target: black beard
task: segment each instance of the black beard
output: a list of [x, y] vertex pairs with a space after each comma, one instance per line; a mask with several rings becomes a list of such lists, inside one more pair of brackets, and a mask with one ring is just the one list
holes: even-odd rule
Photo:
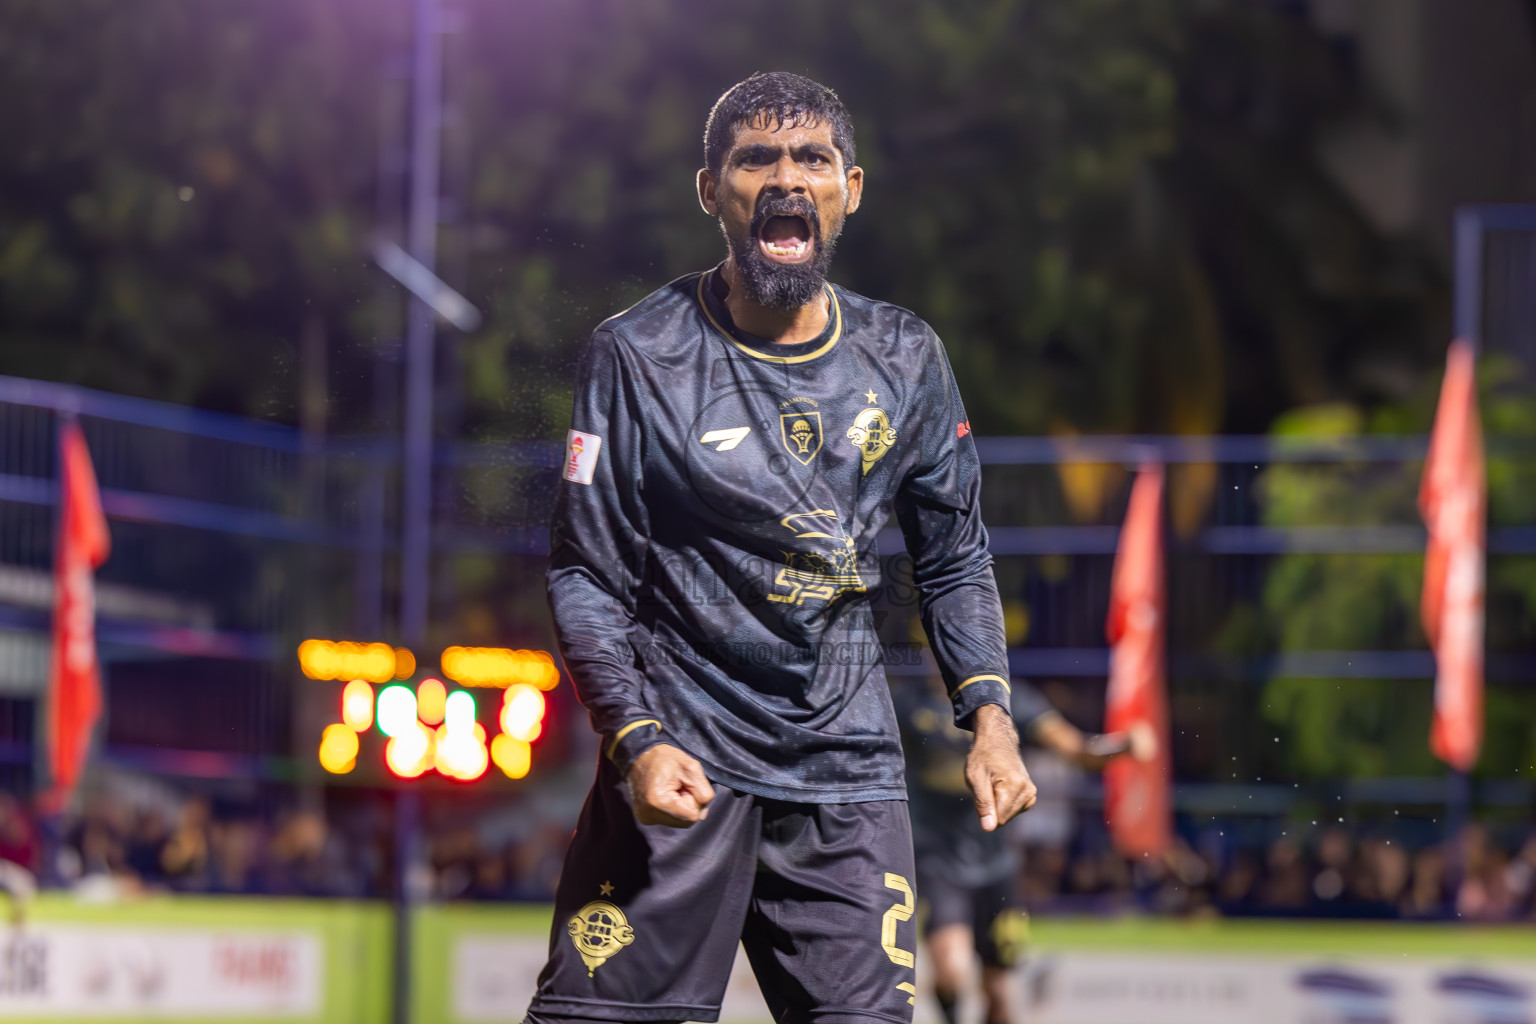
[[[747, 298], [764, 307], [784, 311], [798, 310], [813, 301], [823, 292], [838, 236], [823, 238], [818, 212], [810, 202], [799, 197], [768, 196], [758, 204], [748, 236], [744, 238], [733, 237], [721, 220], [721, 229]], [[772, 216], [800, 216], [807, 222], [814, 250], [811, 260], [796, 265], [775, 262], [762, 253], [757, 241], [763, 223]]]

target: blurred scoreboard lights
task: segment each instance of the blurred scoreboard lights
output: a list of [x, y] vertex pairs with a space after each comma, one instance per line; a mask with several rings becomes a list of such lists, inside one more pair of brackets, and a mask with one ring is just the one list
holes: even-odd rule
[[541, 690], [549, 690], [559, 683], [559, 673], [550, 654], [543, 651], [517, 650], [498, 648], [456, 647], [448, 647], [442, 654], [441, 665], [443, 675], [465, 686], [507, 688], [523, 683]]
[[320, 680], [362, 680], [373, 684], [408, 678], [415, 673], [416, 659], [409, 650], [379, 643], [336, 642], [311, 638], [299, 645], [298, 654], [301, 669], [308, 678]]
[[424, 678], [418, 683], [400, 682], [415, 673], [416, 661], [410, 651], [385, 645], [307, 639], [297, 650], [304, 675], [319, 680], [347, 680], [341, 695], [341, 721], [325, 727], [317, 755], [325, 771], [342, 775], [355, 769], [360, 750], [360, 735], [374, 729], [385, 738], [384, 764], [395, 777], [412, 780], [432, 771], [449, 778], [467, 782], [483, 778], [492, 763], [513, 780], [527, 776], [532, 764], [532, 745], [543, 733], [547, 702], [545, 694], [559, 683], [559, 672], [548, 652], [499, 648], [449, 647], [441, 657], [442, 674], [462, 686], [502, 689], [494, 736], [480, 723], [476, 695], [466, 689], [450, 690], [439, 678]]

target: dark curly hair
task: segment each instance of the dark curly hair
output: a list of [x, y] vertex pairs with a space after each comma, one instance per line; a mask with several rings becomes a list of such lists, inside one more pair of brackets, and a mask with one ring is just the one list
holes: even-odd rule
[[754, 123], [779, 129], [785, 127], [814, 127], [822, 123], [830, 124], [834, 146], [841, 152], [845, 168], [855, 164], [855, 150], [851, 118], [842, 102], [834, 91], [804, 76], [786, 72], [759, 72], [730, 88], [716, 101], [707, 118], [704, 137], [705, 166], [713, 174], [718, 175], [739, 127]]

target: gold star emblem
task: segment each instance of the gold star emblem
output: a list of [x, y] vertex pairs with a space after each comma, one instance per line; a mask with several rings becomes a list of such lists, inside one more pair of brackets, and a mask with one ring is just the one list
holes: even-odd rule
[[601, 895], [606, 896], [610, 895], [614, 891], [614, 887], [610, 882], [606, 881], [600, 885], [600, 891]]
[[867, 399], [869, 404], [875, 404], [879, 397], [875, 394], [872, 389], [864, 394]]

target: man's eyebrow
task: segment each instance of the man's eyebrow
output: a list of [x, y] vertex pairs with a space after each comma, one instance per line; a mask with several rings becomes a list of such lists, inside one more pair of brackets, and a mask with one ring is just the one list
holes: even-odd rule
[[805, 142], [793, 148], [796, 156], [808, 154], [817, 154], [830, 159], [834, 153], [833, 147], [821, 142]]
[[734, 165], [751, 161], [758, 162], [771, 162], [777, 159], [782, 152], [782, 148], [763, 143], [753, 143], [741, 147], [732, 153], [731, 161]]

